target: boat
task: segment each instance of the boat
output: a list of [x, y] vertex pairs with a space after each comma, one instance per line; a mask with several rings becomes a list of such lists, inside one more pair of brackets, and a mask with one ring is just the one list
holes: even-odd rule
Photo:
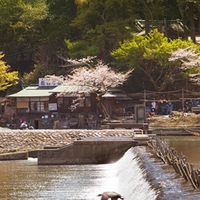
[[185, 131], [191, 134], [196, 136], [200, 136], [200, 130], [196, 129], [186, 128]]

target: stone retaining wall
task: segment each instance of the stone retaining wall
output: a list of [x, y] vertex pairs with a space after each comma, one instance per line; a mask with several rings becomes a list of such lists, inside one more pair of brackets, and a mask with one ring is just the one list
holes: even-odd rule
[[16, 152], [20, 151], [35, 150], [42, 149], [45, 147], [57, 147], [66, 145], [72, 143], [76, 140], [81, 139], [88, 137], [94, 137], [115, 136], [133, 136], [133, 130], [125, 130], [121, 129], [115, 130], [111, 130], [107, 129], [103, 130], [86, 130], [78, 129], [56, 130], [14, 130], [3, 128], [1, 129], [0, 130], [0, 153]]

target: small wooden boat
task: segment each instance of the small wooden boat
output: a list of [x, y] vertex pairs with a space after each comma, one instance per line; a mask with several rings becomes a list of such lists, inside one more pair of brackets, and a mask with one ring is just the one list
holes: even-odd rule
[[191, 134], [196, 136], [200, 136], [200, 130], [187, 128], [185, 129], [186, 131], [187, 132]]

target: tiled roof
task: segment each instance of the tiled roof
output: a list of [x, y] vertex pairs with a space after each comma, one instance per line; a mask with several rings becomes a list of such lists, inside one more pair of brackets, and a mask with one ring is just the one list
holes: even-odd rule
[[30, 86], [28, 87], [27, 87], [24, 89], [18, 92], [7, 96], [8, 97], [48, 97], [54, 94], [51, 92], [53, 89], [52, 87], [48, 88], [42, 88], [38, 86]]

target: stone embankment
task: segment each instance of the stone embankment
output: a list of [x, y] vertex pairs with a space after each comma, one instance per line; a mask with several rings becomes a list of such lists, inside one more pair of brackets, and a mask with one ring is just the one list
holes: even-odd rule
[[133, 136], [133, 130], [125, 130], [121, 129], [115, 130], [107, 130], [109, 129], [101, 130], [87, 130], [77, 129], [55, 130], [41, 130], [43, 129], [37, 130], [13, 130], [5, 128], [0, 128], [0, 154], [5, 153], [11, 152], [28, 151], [33, 150], [44, 149], [44, 147], [59, 147], [72, 143], [76, 140], [83, 139], [87, 137], [94, 137], [117, 136]]

